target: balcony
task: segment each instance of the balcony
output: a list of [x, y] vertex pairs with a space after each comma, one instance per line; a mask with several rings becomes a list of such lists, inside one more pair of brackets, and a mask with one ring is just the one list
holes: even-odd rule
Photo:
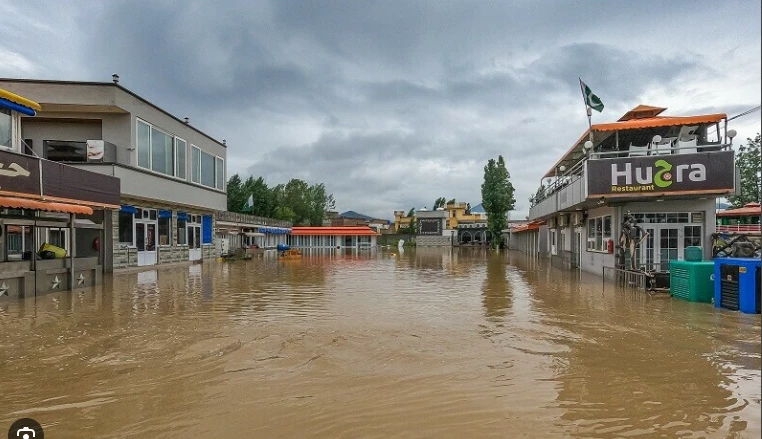
[[544, 219], [558, 212], [582, 210], [616, 201], [642, 201], [664, 197], [723, 196], [734, 192], [738, 174], [734, 164], [734, 154], [728, 145], [714, 144], [687, 149], [673, 148], [667, 153], [636, 153], [625, 151], [595, 152], [583, 157], [572, 166], [552, 178], [544, 193], [530, 209], [529, 220]]
[[234, 212], [224, 211], [217, 211], [215, 215], [217, 221], [228, 222], [242, 224], [289, 228], [292, 228], [292, 222], [281, 220]]

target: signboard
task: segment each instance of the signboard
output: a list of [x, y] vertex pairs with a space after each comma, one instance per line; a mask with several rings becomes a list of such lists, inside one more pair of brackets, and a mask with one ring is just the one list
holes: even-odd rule
[[105, 204], [120, 205], [120, 182], [118, 178], [89, 171], [60, 163], [43, 160], [43, 177], [42, 182], [44, 195]]
[[688, 193], [733, 192], [735, 185], [734, 153], [730, 151], [687, 154], [663, 155], [609, 159], [590, 160], [586, 161], [587, 171], [587, 186], [588, 198], [605, 196], [650, 195]]
[[4, 151], [0, 151], [0, 191], [11, 192], [40, 196], [40, 180], [39, 159], [35, 157]]
[[417, 221], [417, 235], [442, 235], [442, 218], [418, 218]]
[[0, 150], [0, 191], [34, 196], [38, 199], [42, 196], [57, 197], [101, 204], [120, 205], [120, 180], [115, 177], [88, 171], [71, 166], [34, 157]]
[[103, 161], [104, 155], [104, 140], [87, 140], [86, 146], [87, 156], [87, 161]]

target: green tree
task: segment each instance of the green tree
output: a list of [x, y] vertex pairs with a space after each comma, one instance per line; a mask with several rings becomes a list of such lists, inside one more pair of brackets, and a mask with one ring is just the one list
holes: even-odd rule
[[275, 208], [273, 217], [276, 219], [287, 221], [295, 223], [296, 215], [294, 211], [290, 208], [285, 206], [279, 206]]
[[244, 184], [238, 174], [234, 174], [229, 180], [227, 184], [227, 210], [231, 212], [243, 212], [248, 196], [245, 190]]
[[407, 216], [408, 217], [414, 217], [415, 215], [416, 210], [415, 207], [413, 207], [408, 211]]
[[754, 139], [748, 138], [747, 144], [739, 147], [736, 154], [736, 166], [740, 171], [741, 177], [740, 190], [740, 194], [728, 197], [728, 199], [734, 208], [742, 207], [745, 204], [753, 202], [760, 202], [761, 165], [760, 152], [760, 135], [758, 132]]
[[446, 205], [446, 200], [444, 197], [440, 197], [435, 200], [432, 210], [437, 210], [435, 209], [442, 207], [443, 209]]
[[514, 188], [510, 181], [510, 175], [506, 168], [502, 154], [496, 159], [490, 159], [484, 169], [484, 181], [481, 187], [482, 203], [487, 215], [488, 229], [493, 237], [492, 242], [493, 247], [500, 245], [501, 241], [500, 237], [507, 224], [506, 214], [515, 207]]
[[446, 204], [448, 205], [452, 205], [456, 203], [456, 199], [454, 198], [449, 200], [448, 200]]
[[333, 210], [335, 207], [335, 201], [332, 194], [327, 194], [325, 186], [322, 182], [309, 187], [308, 191], [309, 213], [309, 224], [313, 226], [321, 226], [324, 218], [326, 210]]
[[253, 197], [253, 206], [250, 213], [254, 215], [266, 217], [273, 217], [276, 206], [272, 191], [270, 189], [264, 179], [260, 177], [255, 180], [251, 175], [244, 184], [247, 193]]

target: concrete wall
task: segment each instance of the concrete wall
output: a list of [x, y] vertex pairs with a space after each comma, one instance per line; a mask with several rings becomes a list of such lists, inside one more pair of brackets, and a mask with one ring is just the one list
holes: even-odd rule
[[448, 247], [452, 246], [452, 239], [450, 236], [432, 235], [416, 235], [416, 247]]

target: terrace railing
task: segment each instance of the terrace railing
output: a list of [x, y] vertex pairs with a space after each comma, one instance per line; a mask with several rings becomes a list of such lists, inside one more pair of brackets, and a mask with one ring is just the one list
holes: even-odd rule
[[256, 225], [288, 228], [292, 227], [292, 222], [270, 218], [234, 212], [224, 211], [217, 211], [215, 215], [217, 221], [233, 222], [235, 223]]

